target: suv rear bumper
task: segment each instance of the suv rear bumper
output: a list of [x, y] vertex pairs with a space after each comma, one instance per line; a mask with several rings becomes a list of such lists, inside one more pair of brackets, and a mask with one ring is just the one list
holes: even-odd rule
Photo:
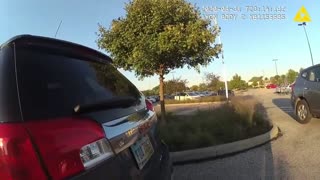
[[165, 144], [161, 143], [161, 146], [158, 147], [153, 156], [142, 170], [138, 170], [137, 166], [132, 157], [130, 150], [128, 149], [124, 151], [120, 154], [111, 159], [110, 159], [105, 162], [100, 164], [95, 167], [80, 174], [69, 179], [73, 180], [89, 180], [87, 179], [102, 180], [110, 179], [117, 180], [123, 179], [145, 180], [149, 179], [156, 180], [170, 180], [173, 168], [172, 167], [172, 163], [169, 152], [168, 148]]

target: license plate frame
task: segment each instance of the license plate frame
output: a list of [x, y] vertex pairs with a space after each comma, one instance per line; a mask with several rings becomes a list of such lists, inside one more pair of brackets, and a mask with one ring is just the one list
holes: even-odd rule
[[154, 152], [154, 149], [149, 137], [146, 135], [142, 137], [130, 147], [131, 151], [140, 170], [145, 166], [152, 156]]

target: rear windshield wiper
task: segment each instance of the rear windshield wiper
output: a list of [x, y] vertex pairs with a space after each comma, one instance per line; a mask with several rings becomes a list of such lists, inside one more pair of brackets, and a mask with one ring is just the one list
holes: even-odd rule
[[137, 102], [137, 99], [132, 97], [115, 97], [117, 98], [112, 98], [107, 100], [95, 102], [96, 103], [84, 104], [80, 104], [75, 106], [73, 111], [74, 111], [75, 114], [82, 113], [86, 113], [91, 112], [104, 110], [118, 108], [126, 108], [131, 106]]

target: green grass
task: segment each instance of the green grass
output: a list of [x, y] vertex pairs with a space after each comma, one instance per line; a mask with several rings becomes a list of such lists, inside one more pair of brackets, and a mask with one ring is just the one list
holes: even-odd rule
[[264, 110], [261, 105], [251, 98], [238, 98], [232, 100], [230, 104], [225, 104], [218, 108], [204, 111], [199, 111], [195, 114], [190, 116], [178, 116], [171, 114], [167, 114], [167, 123], [160, 125], [160, 135], [169, 147], [171, 151], [178, 151], [205, 147], [227, 143], [256, 136], [264, 133], [271, 129], [270, 123], [265, 119]]
[[199, 99], [195, 100], [189, 100], [191, 99], [185, 100], [180, 100], [182, 101], [171, 99], [169, 99], [165, 100], [165, 104], [178, 104], [193, 103], [210, 102], [216, 102], [225, 101], [226, 99], [225, 97], [221, 96], [210, 96], [208, 97], [203, 97]]

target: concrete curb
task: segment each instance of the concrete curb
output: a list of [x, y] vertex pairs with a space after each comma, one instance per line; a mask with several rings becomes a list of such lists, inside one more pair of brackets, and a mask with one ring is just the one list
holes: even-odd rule
[[209, 159], [213, 159], [241, 152], [258, 146], [266, 143], [272, 140], [277, 138], [280, 134], [280, 130], [277, 126], [273, 125], [272, 129], [268, 132], [264, 134], [251, 138], [234, 142], [220, 145], [203, 148], [182, 151], [176, 152], [171, 152], [170, 155], [174, 164], [181, 164], [191, 162], [195, 162]]
[[[188, 103], [174, 104], [165, 104], [165, 106], [182, 106], [191, 105], [206, 104], [219, 104], [227, 101], [218, 101], [216, 102], [206, 102], [192, 103]], [[155, 106], [160, 106], [160, 104], [156, 104]]]

